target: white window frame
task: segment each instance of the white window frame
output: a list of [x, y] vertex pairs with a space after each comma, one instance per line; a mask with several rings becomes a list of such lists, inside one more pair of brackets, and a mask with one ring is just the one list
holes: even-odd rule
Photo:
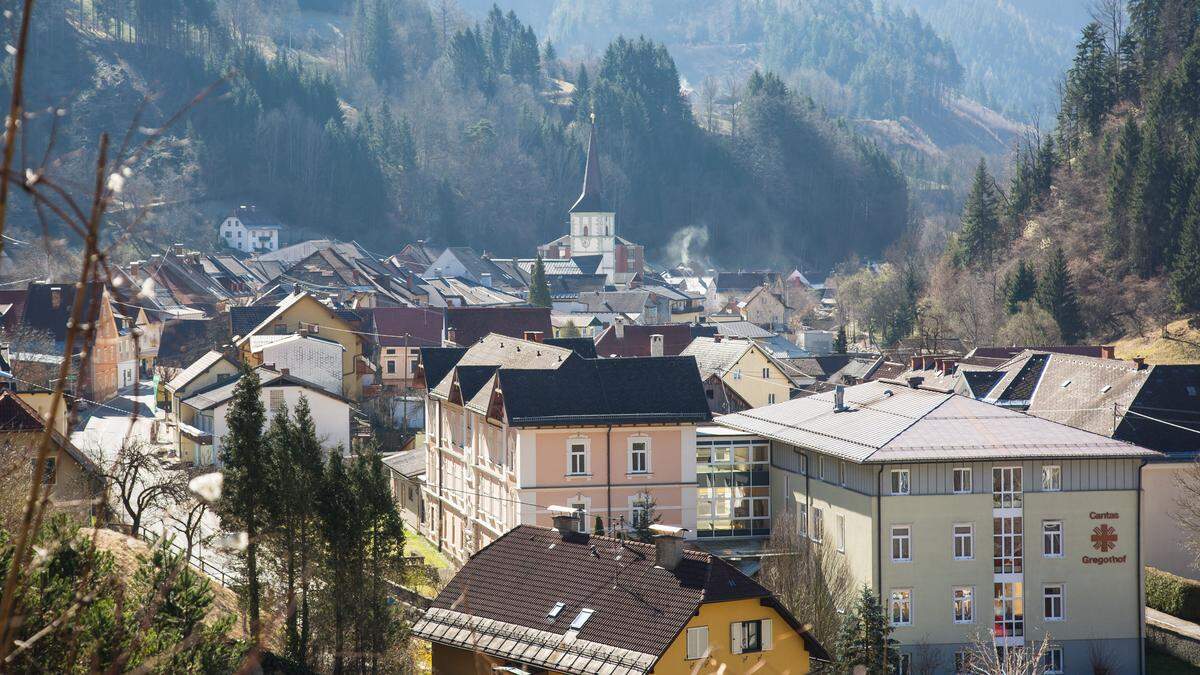
[[[585, 476], [590, 475], [590, 441], [585, 437], [572, 437], [567, 439], [567, 476]], [[576, 446], [582, 446], [583, 471], [579, 472], [575, 471], [574, 460], [576, 454], [581, 454], [576, 452]]]
[[1065, 673], [1064, 656], [1063, 649], [1059, 646], [1048, 647], [1044, 653], [1042, 661], [1043, 671], [1044, 675], [1060, 675]]
[[892, 469], [890, 473], [890, 494], [894, 496], [906, 496], [911, 494], [911, 474], [909, 469]]
[[957, 467], [953, 469], [953, 475], [952, 490], [954, 494], [970, 494], [973, 490], [973, 469], [970, 467]]
[[821, 480], [825, 480], [825, 456], [818, 454], [816, 458], [816, 469], [815, 477]]
[[837, 551], [840, 553], [845, 553], [846, 549], [846, 523], [845, 514], [839, 513], [835, 515], [837, 543]]
[[[1060, 622], [1065, 621], [1065, 584], [1059, 583], [1052, 584], [1044, 584], [1042, 597], [1043, 619], [1048, 622]], [[1057, 615], [1050, 614], [1050, 610], [1047, 606], [1047, 601], [1052, 601], [1055, 597], [1057, 600]], [[1052, 589], [1056, 589], [1057, 592], [1051, 593]]]
[[819, 543], [823, 541], [823, 511], [820, 507], [812, 506], [811, 513], [812, 522], [810, 528], [810, 538], [815, 542]]
[[[575, 512], [581, 515], [577, 518], [576, 527], [578, 532], [585, 533], [589, 532], [588, 521], [588, 517], [590, 513], [590, 499], [585, 497], [580, 499], [573, 499], [568, 502], [568, 506], [575, 510]], [[579, 509], [580, 505], [584, 508]]]
[[[889, 554], [890, 558], [893, 563], [907, 563], [912, 562], [912, 526], [908, 524], [897, 524], [890, 527], [889, 550]], [[897, 549], [897, 544], [899, 544], [899, 555]]]
[[[952, 526], [952, 560], [967, 561], [974, 559], [974, 523], [954, 523]], [[961, 541], [965, 542], [966, 555], [962, 555], [959, 544]], [[958, 528], [969, 528], [965, 534], [959, 533]]]
[[973, 624], [975, 621], [974, 613], [975, 607], [975, 588], [972, 586], [958, 586], [952, 588], [952, 615], [953, 623], [958, 624]]
[[768, 405], [771, 405], [776, 403], [776, 395], [773, 393], [769, 393], [768, 396], [768, 402], [767, 400]]
[[897, 675], [912, 675], [912, 655], [903, 651], [898, 657], [899, 662], [898, 664]]
[[1061, 465], [1042, 465], [1041, 470], [1042, 475], [1041, 479], [1043, 492], [1058, 492], [1062, 491], [1062, 469]]
[[[1043, 520], [1042, 528], [1043, 557], [1050, 558], [1064, 558], [1064, 541], [1063, 522], [1060, 520]], [[1057, 543], [1057, 550], [1054, 550], [1053, 543]]]
[[[628, 439], [627, 448], [627, 473], [632, 474], [649, 474], [652, 472], [651, 463], [651, 441], [649, 437], [643, 436], [636, 436]], [[644, 456], [643, 461], [643, 467], [639, 470], [635, 470], [635, 464], [634, 460], [635, 452], [635, 445], [642, 444], [643, 448], [641, 452]]]
[[888, 605], [888, 621], [894, 626], [913, 626], [913, 600], [911, 588], [899, 588], [890, 590]]
[[638, 513], [647, 510], [648, 503], [652, 500], [652, 496], [647, 492], [641, 492], [634, 495], [629, 495], [628, 500], [629, 520], [626, 528], [630, 530], [636, 529]]
[[687, 646], [686, 660], [696, 660], [704, 658], [709, 654], [709, 630], [708, 626], [699, 626], [687, 628], [687, 633], [686, 648]]
[[797, 534], [803, 537], [808, 536], [808, 523], [809, 511], [807, 501], [797, 501], [797, 511], [796, 520]]

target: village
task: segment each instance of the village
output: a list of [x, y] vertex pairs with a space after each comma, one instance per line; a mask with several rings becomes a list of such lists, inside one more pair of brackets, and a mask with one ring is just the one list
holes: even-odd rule
[[[1146, 640], [1182, 640], [1181, 620], [1147, 606], [1150, 588], [1173, 583], [1195, 598], [1193, 555], [1177, 518], [1200, 443], [1200, 364], [1158, 365], [1118, 357], [1110, 345], [923, 345], [911, 340], [885, 352], [842, 319], [836, 286], [808, 270], [656, 269], [638, 244], [624, 238], [601, 189], [594, 127], [579, 195], [568, 211], [569, 231], [523, 258], [497, 258], [468, 247], [436, 248], [418, 240], [387, 256], [335, 239], [288, 242], [288, 228], [263, 210], [241, 205], [215, 228], [225, 250], [206, 254], [180, 244], [122, 267], [106, 282], [36, 281], [0, 292], [3, 327], [14, 340], [3, 347], [3, 432], [13, 449], [40, 432], [54, 441], [41, 477], [54, 503], [147, 542], [170, 541], [202, 575], [223, 588], [241, 583], [237, 549], [222, 545], [228, 526], [195, 492], [231, 458], [245, 391], [255, 392], [267, 420], [303, 407], [323, 455], [379, 456], [402, 527], [407, 564], [432, 579], [424, 588], [397, 578], [395, 591], [435, 673], [499, 672], [625, 673], [750, 672], [808, 672], [833, 659], [828, 624], [849, 612], [875, 612], [887, 629], [896, 673], [967, 672], [981, 651], [1037, 645], [1037, 672], [1143, 672]], [[96, 318], [81, 340], [71, 335], [72, 316]], [[71, 414], [49, 415], [60, 388]]]

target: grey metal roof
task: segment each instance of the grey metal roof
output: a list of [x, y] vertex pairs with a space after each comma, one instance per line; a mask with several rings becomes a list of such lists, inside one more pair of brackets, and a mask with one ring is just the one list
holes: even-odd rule
[[735, 365], [755, 344], [747, 340], [725, 339], [718, 341], [714, 338], [708, 337], [696, 337], [679, 355], [695, 357], [701, 378], [705, 379], [714, 374], [722, 375]]
[[186, 386], [195, 379], [221, 360], [226, 359], [225, 355], [221, 352], [213, 350], [206, 353], [186, 368], [179, 372], [165, 385], [169, 391], [176, 391]]
[[715, 323], [719, 335], [730, 337], [753, 338], [768, 338], [776, 335], [775, 334], [753, 323], [746, 321], [731, 321], [727, 322], [719, 322]]
[[887, 463], [950, 460], [1041, 457], [1158, 457], [1158, 452], [951, 393], [911, 387], [883, 380], [845, 388], [845, 411], [834, 411], [832, 391], [716, 418], [718, 424], [861, 463]]

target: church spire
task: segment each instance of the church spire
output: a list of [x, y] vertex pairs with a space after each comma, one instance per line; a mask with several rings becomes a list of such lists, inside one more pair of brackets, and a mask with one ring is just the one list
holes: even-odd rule
[[605, 212], [601, 196], [601, 185], [594, 111], [591, 115], [591, 127], [588, 145], [583, 186], [580, 196], [571, 208], [569, 212]]

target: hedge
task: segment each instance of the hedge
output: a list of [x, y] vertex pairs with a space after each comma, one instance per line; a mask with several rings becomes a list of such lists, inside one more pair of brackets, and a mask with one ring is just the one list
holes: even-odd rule
[[1178, 576], [1147, 566], [1145, 570], [1145, 590], [1147, 606], [1179, 618], [1194, 622], [1200, 623], [1200, 582]]

